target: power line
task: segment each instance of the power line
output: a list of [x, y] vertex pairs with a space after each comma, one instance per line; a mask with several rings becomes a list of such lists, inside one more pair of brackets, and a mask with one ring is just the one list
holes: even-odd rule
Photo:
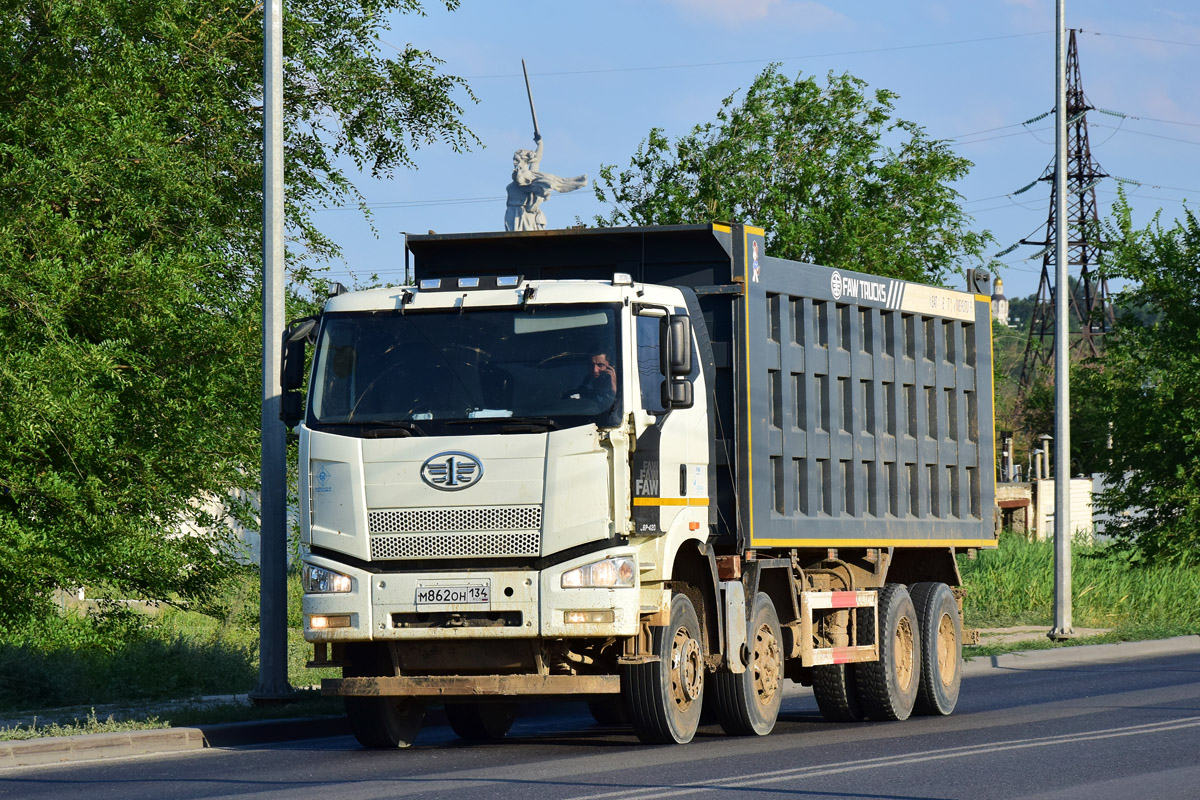
[[972, 215], [983, 213], [990, 211], [1013, 208], [1014, 206], [1023, 210], [1029, 211], [1036, 210], [1024, 204], [1023, 204], [1014, 201], [1008, 204], [992, 206], [987, 208], [978, 209], [968, 212]]
[[[1026, 134], [1034, 135], [1035, 139], [1039, 138], [1034, 133], [1034, 131], [1040, 131], [1051, 130], [1050, 126], [1041, 128], [1035, 129], [1026, 128], [1021, 131], [989, 137], [957, 142], [960, 145], [966, 145], [1007, 138], [1017, 137]], [[1037, 139], [1040, 143], [1043, 140]], [[946, 141], [954, 141], [952, 139]]]
[[1200, 189], [1188, 188], [1171, 186], [1121, 177], [1113, 175], [1113, 179], [1121, 183], [1135, 184], [1139, 186], [1145, 186], [1154, 189], [1162, 189], [1186, 192], [1195, 192], [1200, 193]]
[[[334, 207], [326, 209], [334, 211], [357, 211], [363, 206], [374, 209], [395, 209], [418, 208], [429, 206], [456, 205], [462, 205], [480, 203], [494, 203], [506, 201], [506, 196], [491, 196], [489, 197], [461, 198], [448, 198], [432, 200], [405, 200], [365, 202], [359, 204]], [[592, 196], [587, 193], [562, 193], [554, 194], [556, 198], [561, 197]]]
[[971, 132], [950, 137], [946, 137], [946, 140], [954, 140], [1005, 129], [1021, 126], [1024, 123], [1014, 123], [1012, 124], [1004, 125], [987, 129]]
[[[1200, 141], [1184, 139], [1176, 137], [1167, 136], [1128, 129], [1125, 132], [1137, 135], [1195, 145], [1200, 145]], [[1101, 123], [1092, 123], [1092, 127], [1120, 129]]]
[[[1176, 203], [1180, 202], [1180, 198], [1169, 198], [1152, 195], [1142, 194], [1130, 195], [1140, 199], [1145, 199], [1156, 200], [1164, 202]], [[1106, 189], [1096, 189], [1099, 193], [1115, 195], [1119, 193], [1115, 191]]]
[[1136, 115], [1127, 115], [1131, 119], [1157, 122], [1161, 123], [1200, 128], [1200, 123], [1193, 123], [1159, 118], [1155, 118]]
[[1187, 42], [1175, 40], [1166, 40], [1147, 37], [1107, 33], [1096, 31], [1083, 31], [1082, 29], [1078, 32], [1098, 36], [1104, 36], [1157, 43], [1168, 44], [1192, 47], [1200, 47], [1200, 43], [1194, 42]]

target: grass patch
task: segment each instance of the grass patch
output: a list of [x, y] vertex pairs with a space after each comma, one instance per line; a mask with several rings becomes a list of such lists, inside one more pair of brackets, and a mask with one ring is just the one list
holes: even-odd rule
[[0, 728], [0, 741], [15, 741], [51, 737], [161, 729], [166, 726], [155, 717], [131, 720], [117, 720], [110, 716], [103, 720], [97, 718], [94, 708], [84, 719], [75, 718], [68, 722], [59, 722], [41, 723], [35, 718], [31, 724]]
[[[1112, 629], [1117, 642], [1200, 633], [1200, 570], [1164, 565], [1135, 567], [1103, 547], [1076, 543], [1072, 549], [1072, 618], [1076, 626]], [[960, 556], [960, 568], [967, 593], [964, 602], [964, 616], [968, 627], [999, 627], [1017, 625], [1051, 625], [1053, 620], [1054, 559], [1052, 542], [1032, 542], [1019, 535], [1007, 533], [1002, 536], [999, 549], [980, 551], [974, 560]]]
[[107, 714], [102, 720], [94, 707], [83, 717], [67, 713], [54, 713], [48, 718], [34, 716], [30, 722], [0, 726], [0, 741], [12, 741], [57, 736], [151, 730], [279, 719], [326, 717], [338, 717], [345, 713], [341, 698], [322, 697], [315, 689], [298, 692], [299, 699], [285, 705], [256, 706], [248, 702], [209, 702], [187, 701], [170, 703], [157, 707], [135, 707], [103, 712]]
[[[259, 585], [256, 573], [246, 572], [226, 585], [222, 598], [223, 615], [219, 618], [168, 607], [139, 609], [111, 604], [72, 607], [32, 628], [6, 635], [0, 647], [0, 713], [13, 714], [41, 709], [240, 694], [252, 691], [258, 683], [258, 619]], [[311, 651], [301, 634], [299, 577], [291, 574], [288, 580], [288, 682], [302, 688], [318, 683], [321, 677], [339, 677], [340, 669], [310, 670], [305, 667]]]

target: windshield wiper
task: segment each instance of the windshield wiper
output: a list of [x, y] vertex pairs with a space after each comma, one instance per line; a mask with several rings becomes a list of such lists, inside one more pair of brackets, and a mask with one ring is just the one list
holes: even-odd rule
[[422, 436], [427, 435], [416, 423], [405, 420], [398, 420], [396, 421], [374, 421], [362, 423], [365, 425], [378, 426], [364, 432], [364, 438], [371, 438], [408, 437], [414, 434]]
[[341, 421], [319, 422], [315, 424], [322, 426], [343, 427], [355, 427], [364, 429], [363, 438], [409, 437], [415, 434], [422, 436], [427, 435], [420, 427], [413, 422], [405, 420], [384, 421], [380, 420], [365, 420], [363, 421]]
[[499, 433], [543, 432], [559, 429], [559, 425], [556, 421], [548, 417], [540, 416], [532, 416], [522, 417], [511, 417], [475, 418], [451, 420], [444, 421], [446, 425], [486, 424], [491, 423], [500, 425]]

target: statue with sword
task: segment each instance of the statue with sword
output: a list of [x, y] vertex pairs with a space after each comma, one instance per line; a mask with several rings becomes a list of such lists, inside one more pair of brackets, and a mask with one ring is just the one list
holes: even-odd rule
[[522, 64], [533, 123], [535, 150], [519, 149], [514, 153], [512, 181], [507, 187], [505, 230], [512, 231], [542, 230], [546, 229], [546, 218], [540, 206], [552, 192], [568, 192], [587, 186], [587, 175], [581, 175], [571, 179], [539, 171], [540, 163], [543, 153], [542, 137], [540, 133], [526, 66], [522, 58]]

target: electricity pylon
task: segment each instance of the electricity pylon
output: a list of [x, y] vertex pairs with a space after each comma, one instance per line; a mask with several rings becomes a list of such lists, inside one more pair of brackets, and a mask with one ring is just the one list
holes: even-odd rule
[[[1104, 334], [1111, 330], [1114, 320], [1106, 280], [1099, 259], [1099, 223], [1095, 185], [1107, 176], [1092, 157], [1088, 137], [1087, 112], [1094, 108], [1083, 93], [1075, 30], [1069, 32], [1067, 63], [1067, 119], [1068, 141], [1067, 165], [1068, 269], [1079, 268], [1079, 279], [1069, 299], [1076, 328], [1071, 334], [1071, 351], [1084, 356], [1096, 356], [1102, 348]], [[1023, 358], [1020, 382], [1022, 392], [1031, 386], [1039, 370], [1053, 369], [1055, 317], [1055, 290], [1050, 277], [1056, 267], [1054, 250], [1056, 189], [1053, 159], [1041, 179], [1051, 185], [1045, 240], [1022, 240], [1022, 244], [1042, 246], [1042, 266], [1037, 301], [1031, 316], [1030, 331]]]

